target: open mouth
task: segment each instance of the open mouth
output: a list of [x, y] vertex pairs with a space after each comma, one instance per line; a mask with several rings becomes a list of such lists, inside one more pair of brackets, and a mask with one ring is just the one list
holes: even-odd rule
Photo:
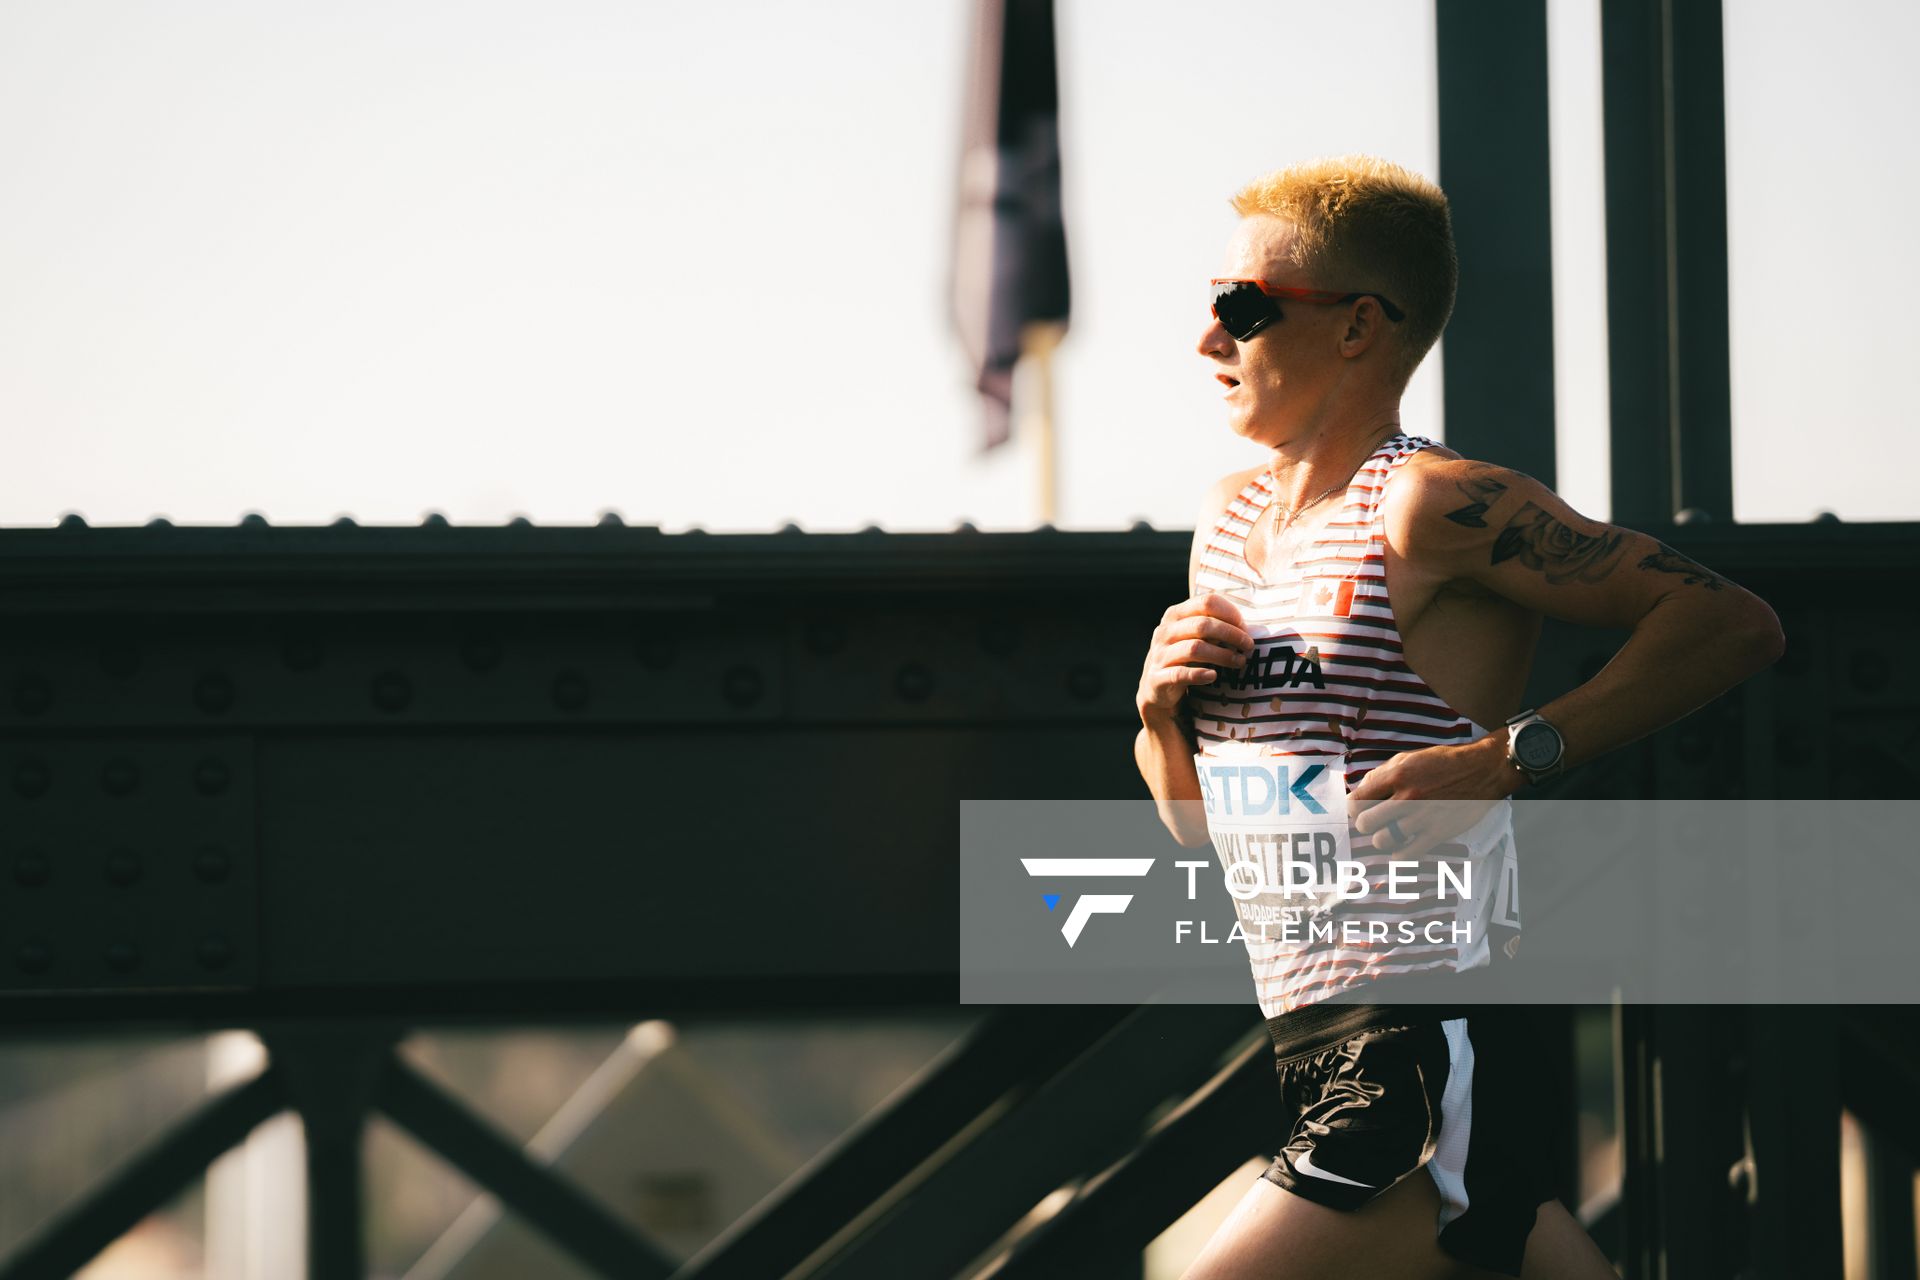
[[1216, 375], [1217, 380], [1230, 390], [1240, 385], [1237, 380], [1223, 374]]

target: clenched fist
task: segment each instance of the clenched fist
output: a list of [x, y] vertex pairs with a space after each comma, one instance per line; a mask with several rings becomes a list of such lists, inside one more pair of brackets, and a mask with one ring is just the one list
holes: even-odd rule
[[1157, 718], [1172, 719], [1178, 716], [1184, 695], [1191, 686], [1215, 683], [1220, 667], [1244, 667], [1254, 646], [1239, 608], [1231, 598], [1218, 593], [1202, 593], [1167, 608], [1153, 634], [1136, 695], [1136, 706], [1144, 723]]

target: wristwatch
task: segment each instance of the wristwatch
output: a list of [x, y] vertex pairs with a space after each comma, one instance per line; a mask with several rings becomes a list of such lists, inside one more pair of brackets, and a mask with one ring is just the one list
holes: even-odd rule
[[1564, 741], [1559, 731], [1532, 708], [1527, 708], [1506, 719], [1508, 733], [1507, 760], [1524, 774], [1530, 783], [1537, 784], [1549, 780], [1562, 772], [1564, 763]]

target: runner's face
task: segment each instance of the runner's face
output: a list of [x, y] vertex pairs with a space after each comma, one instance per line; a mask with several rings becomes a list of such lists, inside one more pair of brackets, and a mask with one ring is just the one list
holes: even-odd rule
[[[1236, 341], [1212, 315], [1196, 349], [1209, 359], [1236, 434], [1270, 447], [1292, 439], [1311, 419], [1316, 405], [1323, 399], [1337, 365], [1337, 325], [1346, 319], [1342, 308], [1294, 303], [1281, 299], [1282, 318], [1243, 342]], [[1272, 285], [1311, 288], [1323, 287], [1287, 260], [1294, 231], [1291, 222], [1260, 213], [1243, 219], [1231, 237], [1219, 276], [1223, 278], [1261, 279]]]

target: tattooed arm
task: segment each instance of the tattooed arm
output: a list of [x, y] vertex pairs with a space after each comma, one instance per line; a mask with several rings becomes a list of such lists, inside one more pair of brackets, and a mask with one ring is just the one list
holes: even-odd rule
[[[1778, 659], [1785, 643], [1778, 619], [1767, 603], [1650, 535], [1583, 517], [1540, 482], [1521, 472], [1468, 459], [1438, 459], [1407, 471], [1408, 490], [1388, 519], [1387, 536], [1401, 556], [1446, 579], [1466, 579], [1540, 614], [1590, 626], [1630, 628], [1633, 633], [1612, 660], [1590, 681], [1537, 708], [1563, 734], [1569, 769], [1655, 731], [1691, 712]], [[1504, 761], [1504, 731], [1487, 739], [1483, 764], [1511, 793], [1525, 778]]]

